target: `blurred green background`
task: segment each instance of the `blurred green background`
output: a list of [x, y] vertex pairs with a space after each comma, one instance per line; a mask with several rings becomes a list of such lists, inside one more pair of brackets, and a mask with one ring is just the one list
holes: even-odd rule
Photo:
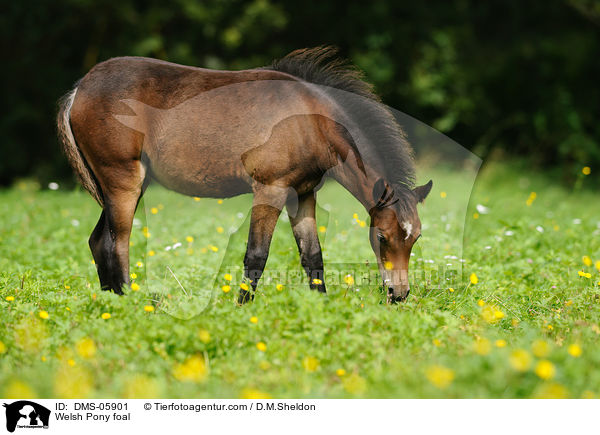
[[555, 172], [557, 180], [572, 182], [583, 166], [600, 167], [600, 87], [597, 82], [600, 75], [600, 3], [589, 0], [545, 1], [497, 1], [451, 0], [422, 2], [337, 0], [305, 3], [294, 0], [188, 0], [162, 1], [60, 0], [56, 1], [5, 2], [0, 20], [0, 43], [5, 54], [1, 75], [3, 105], [0, 120], [0, 185], [7, 185], [22, 177], [34, 177], [45, 183], [51, 180], [73, 180], [65, 158], [60, 153], [54, 126], [56, 100], [96, 63], [114, 56], [131, 55], [148, 56], [185, 64], [222, 69], [242, 69], [265, 65], [295, 49], [324, 44], [337, 45], [342, 54], [363, 69], [385, 103], [432, 126], [484, 158], [525, 158], [529, 165]]

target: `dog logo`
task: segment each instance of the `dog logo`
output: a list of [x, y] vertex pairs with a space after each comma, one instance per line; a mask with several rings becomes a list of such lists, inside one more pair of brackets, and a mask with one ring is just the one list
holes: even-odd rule
[[50, 410], [43, 406], [31, 401], [22, 400], [7, 404], [2, 404], [6, 409], [6, 427], [9, 432], [14, 432], [16, 428], [42, 428], [47, 429], [49, 425], [49, 420], [51, 412]]

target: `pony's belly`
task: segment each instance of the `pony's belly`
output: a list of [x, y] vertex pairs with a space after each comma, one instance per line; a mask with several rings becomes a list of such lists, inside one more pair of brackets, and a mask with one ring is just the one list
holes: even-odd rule
[[209, 171], [200, 171], [180, 166], [175, 171], [175, 167], [162, 168], [161, 165], [151, 165], [151, 177], [168, 189], [190, 196], [218, 198], [226, 198], [252, 192], [252, 188], [248, 180], [233, 174], [220, 173], [220, 174]]

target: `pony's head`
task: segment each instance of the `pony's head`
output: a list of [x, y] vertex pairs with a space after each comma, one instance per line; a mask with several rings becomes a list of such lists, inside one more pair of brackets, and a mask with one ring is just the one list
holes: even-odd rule
[[379, 268], [388, 297], [388, 302], [393, 303], [403, 301], [409, 296], [410, 286], [408, 278], [408, 270], [411, 251], [414, 244], [421, 235], [421, 224], [417, 210], [417, 204], [423, 202], [429, 193], [433, 184], [431, 180], [426, 184], [412, 189], [403, 189], [399, 192], [394, 190], [385, 180], [379, 179], [375, 184], [373, 190], [373, 198], [376, 204], [370, 211], [371, 222], [370, 233], [370, 241], [378, 262]]

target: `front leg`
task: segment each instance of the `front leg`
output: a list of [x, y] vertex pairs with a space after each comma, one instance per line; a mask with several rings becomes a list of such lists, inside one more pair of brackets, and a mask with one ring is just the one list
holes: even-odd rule
[[247, 248], [244, 260], [245, 274], [246, 279], [250, 281], [252, 291], [241, 289], [238, 300], [238, 304], [243, 304], [252, 299], [259, 280], [262, 275], [267, 259], [273, 232], [287, 195], [287, 191], [277, 188], [267, 186], [263, 186], [259, 189], [255, 190], [253, 203]]
[[298, 210], [295, 216], [290, 216], [290, 221], [299, 251], [300, 255], [301, 264], [308, 276], [310, 288], [316, 289], [320, 292], [325, 293], [324, 272], [321, 248], [317, 233], [317, 228], [315, 214], [315, 209], [316, 203], [315, 192], [310, 192], [298, 198]]

